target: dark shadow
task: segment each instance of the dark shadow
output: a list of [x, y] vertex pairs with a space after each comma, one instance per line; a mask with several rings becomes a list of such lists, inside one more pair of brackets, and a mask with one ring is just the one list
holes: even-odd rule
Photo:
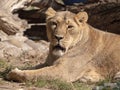
[[45, 14], [46, 13], [42, 12], [38, 11], [40, 10], [31, 10], [27, 11], [23, 10], [19, 10], [17, 13], [19, 14], [19, 17], [28, 21], [28, 23], [44, 23], [45, 21], [45, 17], [46, 19]]
[[26, 30], [24, 33], [24, 35], [28, 37], [29, 39], [36, 40], [43, 40], [48, 41], [46, 33], [46, 26], [42, 25], [35, 25], [31, 26], [31, 28]]

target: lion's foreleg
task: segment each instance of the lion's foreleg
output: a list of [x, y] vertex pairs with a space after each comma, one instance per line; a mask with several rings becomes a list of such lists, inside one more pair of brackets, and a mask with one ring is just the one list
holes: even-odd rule
[[40, 68], [42, 69], [30, 70], [23, 70], [15, 69], [10, 72], [9, 73], [7, 76], [8, 79], [11, 80], [17, 81], [21, 82], [29, 80], [34, 80], [34, 81], [42, 77], [55, 78], [61, 78], [63, 74], [63, 71], [61, 67], [59, 66], [49, 66], [51, 67]]

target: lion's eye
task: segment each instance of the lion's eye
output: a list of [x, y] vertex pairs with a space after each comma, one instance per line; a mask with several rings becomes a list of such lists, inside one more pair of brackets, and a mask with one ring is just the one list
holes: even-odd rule
[[68, 29], [71, 29], [75, 26], [70, 25], [69, 24]]
[[57, 23], [55, 22], [51, 22], [51, 25], [53, 25], [57, 26]]
[[51, 22], [51, 24], [52, 28], [56, 28], [57, 27], [57, 23], [55, 22]]

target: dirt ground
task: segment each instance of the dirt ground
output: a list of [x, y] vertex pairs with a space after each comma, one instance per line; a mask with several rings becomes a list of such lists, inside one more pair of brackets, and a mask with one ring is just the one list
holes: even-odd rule
[[0, 78], [0, 90], [51, 90], [49, 89], [42, 88], [32, 87], [28, 87], [24, 85], [26, 84], [22, 83], [18, 83], [14, 82], [5, 81]]

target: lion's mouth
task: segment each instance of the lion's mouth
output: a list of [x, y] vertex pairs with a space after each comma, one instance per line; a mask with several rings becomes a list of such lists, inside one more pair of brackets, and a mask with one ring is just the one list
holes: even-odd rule
[[64, 52], [66, 51], [66, 48], [63, 47], [59, 45], [57, 45], [52, 49], [56, 50], [60, 50]]

